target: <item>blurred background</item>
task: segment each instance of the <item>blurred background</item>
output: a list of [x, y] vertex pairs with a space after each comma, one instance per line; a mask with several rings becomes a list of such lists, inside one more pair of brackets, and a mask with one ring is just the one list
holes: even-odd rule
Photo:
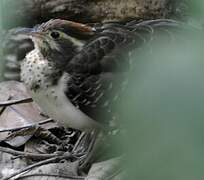
[[157, 180], [163, 179], [168, 180], [191, 180], [193, 179], [200, 180], [204, 178], [204, 155], [203, 157], [204, 147], [203, 141], [204, 133], [204, 94], [204, 84], [203, 80], [204, 76], [204, 63], [203, 59], [204, 55], [203, 51], [204, 43], [203, 32], [202, 28], [203, 24], [203, 12], [204, 3], [201, 1], [189, 1], [188, 19], [184, 22], [196, 28], [200, 28], [201, 32], [193, 32], [189, 34], [179, 34], [179, 38], [172, 44], [170, 42], [162, 43], [160, 42], [152, 44], [150, 54], [145, 46], [141, 52], [135, 54], [135, 68], [130, 74], [131, 79], [130, 86], [119, 107], [121, 114], [121, 120], [128, 129], [128, 134], [122, 142], [128, 153], [127, 165], [129, 170], [128, 179]]
[[[200, 180], [204, 178], [204, 90], [204, 53], [203, 49], [204, 45], [203, 37], [204, 9], [204, 2], [201, 0], [169, 1], [162, 0], [155, 6], [150, 3], [155, 1], [135, 1], [139, 8], [132, 13], [128, 13], [132, 7], [125, 11], [127, 13], [121, 13], [123, 4], [117, 3], [121, 11], [112, 13], [111, 6], [104, 5], [101, 1], [81, 1], [77, 3], [70, 4], [69, 0], [59, 2], [64, 2], [64, 4], [58, 4], [59, 1], [51, 1], [1, 0], [1, 11], [0, 26], [1, 34], [0, 53], [1, 57], [0, 62], [0, 79], [8, 80], [12, 79], [19, 80], [19, 63], [24, 57], [26, 53], [33, 48], [31, 42], [23, 36], [16, 34], [16, 28], [21, 27], [30, 27], [37, 24], [54, 17], [58, 17], [85, 22], [99, 22], [131, 19], [135, 17], [139, 20], [143, 19], [172, 18], [183, 22], [199, 30], [188, 34], [177, 35], [183, 40], [176, 39], [172, 45], [170, 42], [152, 44], [152, 51], [147, 53], [147, 47], [143, 47], [142, 50], [134, 55], [135, 60], [134, 69], [130, 74], [130, 85], [121, 102], [117, 107], [121, 113], [121, 124], [127, 128], [127, 135], [119, 139], [117, 148], [124, 148], [128, 152], [126, 165], [129, 172], [128, 179], [153, 180], [195, 180]], [[92, 6], [92, 12], [88, 11]], [[109, 0], [103, 2], [111, 3]], [[130, 0], [125, 2], [134, 2]]]
[[204, 43], [202, 34], [199, 35], [200, 39], [195, 40], [197, 35], [190, 37], [184, 36], [185, 41], [176, 41], [174, 45], [168, 43], [160, 44], [154, 44], [153, 53], [147, 53], [145, 47], [139, 56], [139, 60], [135, 63], [136, 67], [130, 74], [131, 78], [129, 88], [124, 96], [122, 101], [119, 106], [121, 114], [121, 121], [127, 129], [127, 135], [121, 142], [128, 153], [127, 163], [130, 179], [155, 180], [165, 179], [170, 180], [190, 180], [195, 179], [200, 180], [204, 178], [204, 170], [203, 172], [204, 158], [203, 154], [204, 150], [203, 138], [204, 136], [204, 102], [204, 84], [203, 79], [204, 75], [203, 46]]
[[17, 29], [20, 28], [32, 27], [53, 18], [59, 18], [71, 20], [86, 23], [97, 23], [111, 21], [127, 21], [133, 19], [140, 21], [147, 19], [170, 18], [186, 20], [188, 10], [188, 6], [184, 0], [180, 1], [170, 0], [73, 0], [22, 0], [0, 0], [0, 20], [2, 29], [1, 32], [1, 50], [3, 54], [0, 61], [1, 69], [0, 78], [6, 80], [19, 80], [19, 64], [25, 56], [25, 54], [33, 48], [32, 42], [25, 37], [16, 33]]

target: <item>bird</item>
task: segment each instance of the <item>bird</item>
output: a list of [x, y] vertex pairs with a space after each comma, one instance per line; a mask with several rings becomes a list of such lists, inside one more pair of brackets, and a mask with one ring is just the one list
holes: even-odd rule
[[26, 32], [34, 44], [34, 49], [27, 54], [21, 65], [21, 79], [29, 90], [33, 99], [42, 109], [47, 115], [57, 121], [60, 125], [73, 128], [81, 131], [90, 132], [96, 129], [101, 130], [108, 128], [113, 128], [117, 126], [117, 112], [113, 105], [119, 103], [120, 97], [124, 95], [124, 91], [128, 86], [128, 73], [133, 66], [133, 62], [138, 58], [131, 58], [131, 54], [141, 48], [145, 44], [152, 41], [153, 37], [162, 32], [166, 33], [170, 38], [171, 30], [180, 28], [180, 23], [174, 20], [166, 19], [148, 20], [140, 22], [133, 20], [125, 23], [113, 22], [89, 24], [84, 24], [67, 20], [59, 19], [52, 19], [37, 26]]

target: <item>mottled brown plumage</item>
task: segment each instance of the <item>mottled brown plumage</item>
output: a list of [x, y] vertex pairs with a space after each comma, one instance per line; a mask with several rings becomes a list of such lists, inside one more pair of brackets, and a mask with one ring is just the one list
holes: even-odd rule
[[22, 65], [22, 71], [21, 75], [22, 79], [31, 91], [34, 99], [50, 117], [54, 118], [64, 125], [78, 129], [88, 131], [106, 125], [113, 126], [117, 120], [117, 112], [115, 112], [113, 107], [120, 99], [128, 85], [128, 73], [130, 69], [134, 67], [134, 62], [138, 58], [131, 56], [132, 52], [136, 51], [153, 40], [158, 37], [158, 34], [164, 34], [169, 39], [171, 39], [171, 32], [179, 28], [180, 24], [171, 20], [159, 20], [147, 21], [139, 23], [133, 21], [124, 24], [116, 23], [97, 24], [90, 26], [63, 20], [58, 19], [56, 20], [51, 20], [33, 29], [30, 34], [35, 46], [35, 50], [28, 54]]

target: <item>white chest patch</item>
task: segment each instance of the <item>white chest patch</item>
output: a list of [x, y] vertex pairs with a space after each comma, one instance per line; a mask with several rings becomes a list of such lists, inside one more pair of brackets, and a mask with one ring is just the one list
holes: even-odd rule
[[52, 118], [59, 122], [59, 124], [63, 125], [67, 127], [70, 127], [84, 131], [94, 130], [92, 129], [95, 128], [99, 127], [99, 124], [90, 118], [73, 105], [69, 100], [64, 93], [65, 91], [65, 86], [68, 79], [68, 74], [64, 74], [57, 85], [48, 87], [49, 88], [42, 89], [39, 91], [32, 91], [32, 95], [34, 99], [41, 107], [44, 112]]
[[[52, 75], [52, 67], [49, 67], [48, 61], [44, 60], [36, 50], [34, 50], [26, 56], [26, 60], [22, 64], [21, 68], [22, 70], [21, 75], [21, 79], [25, 82], [26, 86], [30, 89], [32, 97], [37, 104], [42, 108], [43, 112], [47, 114], [47, 115], [55, 120], [60, 124], [67, 127], [70, 127], [84, 131], [89, 131], [95, 128], [99, 127], [99, 124], [90, 118], [72, 104], [64, 93], [66, 90], [69, 79], [69, 74], [65, 73], [63, 75], [58, 81], [56, 85], [52, 85], [49, 79], [49, 76]], [[36, 90], [35, 86], [38, 86]]]

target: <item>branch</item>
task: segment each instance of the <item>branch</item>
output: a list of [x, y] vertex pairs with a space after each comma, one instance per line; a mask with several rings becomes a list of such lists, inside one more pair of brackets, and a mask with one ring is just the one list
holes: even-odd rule
[[41, 125], [54, 121], [53, 119], [49, 118], [48, 119], [41, 121], [37, 123], [29, 124], [31, 125], [26, 125], [21, 127], [13, 128], [2, 129], [2, 131], [0, 128], [0, 133], [7, 132], [12, 131], [10, 132], [18, 131], [24, 129], [32, 128], [37, 126]]
[[11, 154], [15, 156], [19, 156], [27, 158], [31, 158], [37, 160], [35, 159], [39, 160], [42, 160], [55, 157], [60, 155], [58, 154], [40, 154], [32, 153], [17, 151], [9, 148], [1, 147], [0, 145], [0, 151], [6, 153]]
[[0, 107], [4, 107], [12, 105], [20, 104], [24, 103], [28, 103], [33, 102], [32, 98], [23, 98], [25, 99], [15, 100], [9, 100], [0, 102]]
[[[61, 178], [68, 179], [79, 180], [83, 180], [86, 178], [82, 176], [69, 176], [71, 175], [67, 176], [69, 175], [54, 174], [45, 174], [41, 173], [43, 174], [35, 174], [23, 175], [19, 177], [21, 178], [27, 178], [35, 176], [40, 176], [40, 177], [44, 176], [51, 177]], [[16, 178], [12, 179], [15, 180], [19, 179], [20, 178], [18, 177]]]

